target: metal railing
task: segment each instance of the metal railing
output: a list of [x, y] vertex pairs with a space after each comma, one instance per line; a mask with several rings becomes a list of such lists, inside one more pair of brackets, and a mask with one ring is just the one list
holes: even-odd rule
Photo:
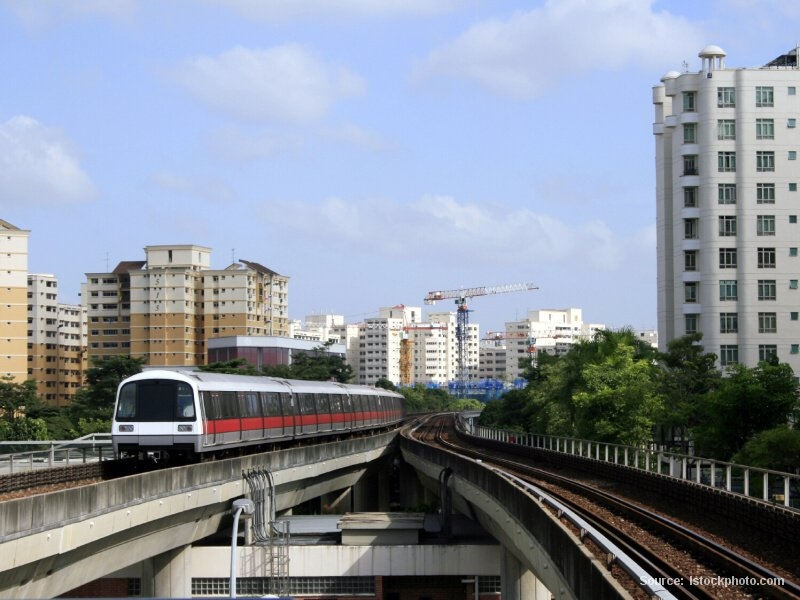
[[74, 440], [24, 441], [0, 441], [0, 474], [7, 474], [41, 468], [51, 468], [98, 461], [111, 460], [115, 458], [113, 451], [110, 433], [93, 433]]
[[472, 433], [477, 436], [493, 440], [556, 452], [631, 468], [695, 483], [795, 509], [800, 509], [800, 474], [765, 469], [677, 453], [564, 437], [514, 432], [476, 426]]

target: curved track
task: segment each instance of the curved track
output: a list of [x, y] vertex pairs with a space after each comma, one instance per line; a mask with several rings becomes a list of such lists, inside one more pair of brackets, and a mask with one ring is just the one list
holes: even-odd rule
[[[453, 416], [439, 416], [418, 429], [417, 439], [437, 446], [444, 450], [478, 459], [491, 468], [533, 485], [540, 500], [552, 506], [555, 513], [562, 519], [565, 506], [576, 514], [639, 566], [641, 570], [625, 568], [634, 584], [631, 593], [641, 597], [643, 583], [663, 584], [666, 593], [658, 597], [697, 599], [712, 598], [800, 598], [800, 586], [758, 563], [734, 552], [700, 532], [692, 530], [607, 490], [533, 466], [516, 456], [477, 447], [473, 438], [467, 443], [459, 439], [453, 426]], [[610, 556], [608, 551], [591, 539], [598, 555], [608, 562], [619, 562], [619, 557]], [[582, 525], [571, 525], [575, 534], [585, 542], [590, 535]], [[653, 595], [652, 588], [644, 597]], [[675, 555], [686, 557], [676, 561]]]

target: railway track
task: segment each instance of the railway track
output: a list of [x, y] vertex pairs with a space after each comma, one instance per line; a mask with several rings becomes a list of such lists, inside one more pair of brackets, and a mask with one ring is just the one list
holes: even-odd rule
[[[608, 543], [641, 569], [627, 567], [627, 587], [635, 597], [653, 597], [689, 599], [722, 598], [800, 598], [800, 584], [734, 551], [699, 531], [694, 530], [609, 491], [529, 464], [514, 456], [479, 448], [462, 442], [456, 437], [451, 416], [433, 421], [417, 429], [417, 438], [451, 452], [481, 460], [486, 466], [504, 474], [533, 493], [566, 523], [565, 511], [579, 515], [580, 525], [572, 522], [568, 525], [579, 538], [609, 565], [620, 565], [620, 556], [608, 550]], [[652, 584], [649, 591], [642, 593], [647, 584]], [[654, 593], [660, 586], [664, 593]]]

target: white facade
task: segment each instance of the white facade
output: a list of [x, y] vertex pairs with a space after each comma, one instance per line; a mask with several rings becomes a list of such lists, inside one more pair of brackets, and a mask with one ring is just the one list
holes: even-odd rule
[[605, 330], [605, 325], [582, 322], [582, 309], [576, 308], [566, 309], [546, 309], [529, 311], [527, 319], [523, 321], [507, 322], [505, 336], [507, 351], [506, 361], [508, 377], [511, 381], [522, 376], [523, 370], [519, 361], [524, 358], [527, 363], [535, 359], [537, 353], [545, 352], [549, 354], [561, 355], [566, 354], [575, 343], [582, 340], [591, 340], [597, 331]]
[[800, 280], [799, 167], [800, 135], [796, 126], [800, 109], [800, 75], [796, 49], [760, 68], [725, 68], [725, 52], [712, 45], [699, 52], [703, 68], [697, 72], [669, 72], [653, 90], [655, 112], [658, 266], [658, 337], [662, 351], [670, 340], [692, 333], [702, 333], [704, 350], [718, 354], [720, 366], [737, 363], [753, 366], [774, 355], [797, 371], [800, 367]]

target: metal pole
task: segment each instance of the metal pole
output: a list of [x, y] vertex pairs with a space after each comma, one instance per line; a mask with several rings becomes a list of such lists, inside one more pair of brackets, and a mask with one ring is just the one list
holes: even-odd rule
[[239, 519], [243, 511], [247, 515], [253, 514], [255, 508], [253, 502], [248, 499], [240, 499], [233, 502], [234, 516], [234, 520], [232, 530], [231, 557], [230, 564], [230, 598], [236, 598], [237, 552], [237, 544]]

